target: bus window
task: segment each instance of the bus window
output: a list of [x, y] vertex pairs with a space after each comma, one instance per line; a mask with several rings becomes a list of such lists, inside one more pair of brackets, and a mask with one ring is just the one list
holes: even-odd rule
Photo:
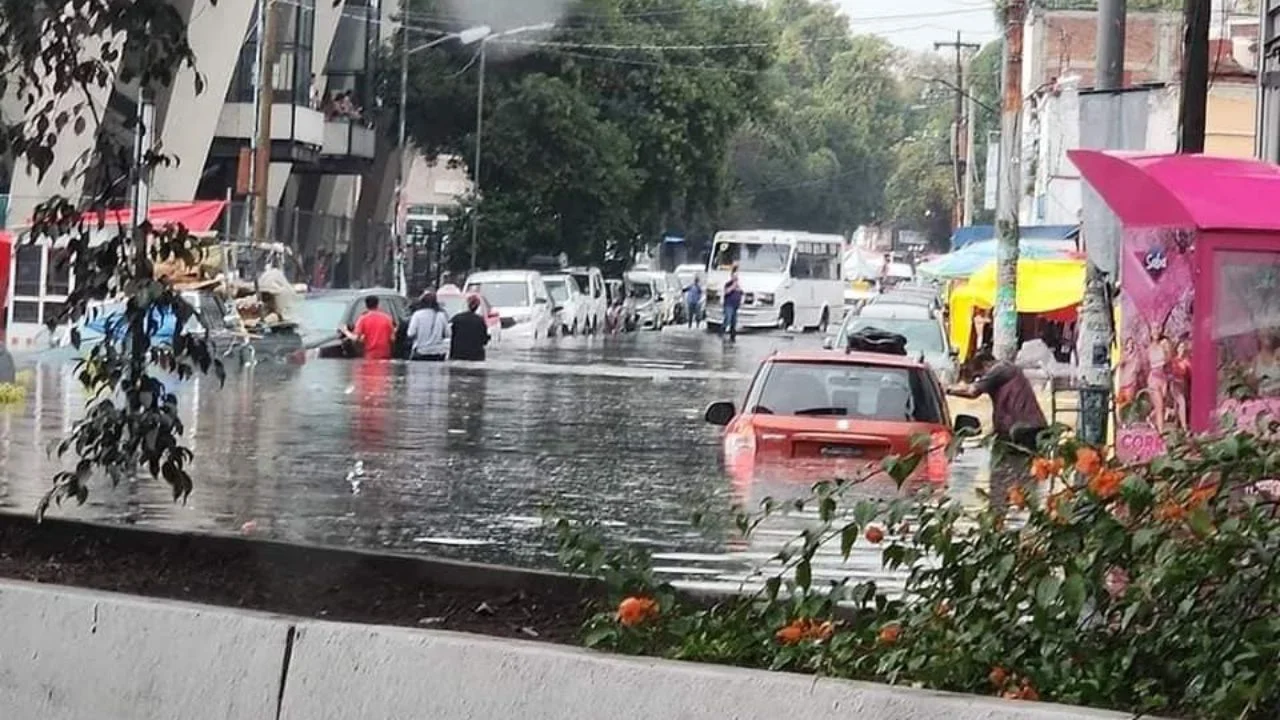
[[741, 272], [756, 272], [779, 273], [787, 271], [790, 258], [790, 246], [782, 244], [717, 242], [711, 269], [727, 270], [736, 263]]

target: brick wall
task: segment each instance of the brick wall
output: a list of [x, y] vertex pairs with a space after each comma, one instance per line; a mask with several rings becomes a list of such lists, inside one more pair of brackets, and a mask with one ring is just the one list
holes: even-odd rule
[[[1028, 92], [1055, 79], [1071, 75], [1079, 77], [1081, 87], [1092, 87], [1095, 83], [1095, 71], [1097, 20], [1094, 11], [1041, 11], [1032, 16], [1027, 27], [1028, 50], [1033, 53], [1031, 60], [1025, 64], [1024, 90]], [[1127, 17], [1126, 30], [1124, 83], [1128, 85], [1175, 81], [1179, 74], [1182, 36], [1181, 19], [1177, 13], [1163, 12], [1130, 12]]]

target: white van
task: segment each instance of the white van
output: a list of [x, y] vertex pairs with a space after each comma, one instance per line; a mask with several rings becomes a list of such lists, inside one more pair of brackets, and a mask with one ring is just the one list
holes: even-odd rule
[[596, 333], [603, 327], [608, 309], [608, 295], [604, 277], [601, 270], [595, 267], [572, 267], [564, 271], [576, 281], [585, 304], [583, 332]]
[[716, 233], [707, 267], [706, 320], [709, 330], [718, 331], [724, 323], [723, 290], [734, 264], [738, 267], [740, 284], [744, 293], [738, 315], [738, 328], [816, 329], [825, 332], [833, 321], [838, 322], [843, 314], [845, 284], [841, 278], [841, 258], [845, 238], [839, 235], [823, 235], [792, 231], [755, 230]]
[[534, 339], [555, 336], [557, 328], [552, 304], [548, 290], [541, 274], [535, 271], [524, 270], [478, 271], [467, 278], [464, 291], [479, 293], [500, 316], [502, 327], [513, 334], [531, 334]]
[[575, 335], [579, 333], [588, 333], [591, 327], [590, 306], [590, 299], [579, 290], [579, 285], [573, 276], [565, 274], [550, 274], [542, 276], [553, 303], [553, 312], [559, 325], [558, 330], [565, 335]]

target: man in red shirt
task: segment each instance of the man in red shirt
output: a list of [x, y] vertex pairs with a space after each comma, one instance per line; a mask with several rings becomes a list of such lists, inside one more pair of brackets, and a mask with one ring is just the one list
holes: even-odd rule
[[362, 345], [364, 357], [368, 359], [383, 360], [392, 358], [396, 329], [395, 323], [391, 316], [379, 309], [379, 302], [377, 296], [371, 295], [365, 298], [366, 312], [360, 316], [353, 329], [339, 328], [340, 333], [349, 339]]

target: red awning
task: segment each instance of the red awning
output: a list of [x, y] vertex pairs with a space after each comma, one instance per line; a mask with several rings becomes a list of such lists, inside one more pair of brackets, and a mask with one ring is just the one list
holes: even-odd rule
[[[180, 223], [191, 233], [205, 233], [212, 229], [226, 206], [225, 200], [179, 203], [161, 203], [152, 205], [148, 217], [155, 228]], [[6, 305], [11, 257], [10, 246], [13, 242], [10, 233], [0, 230], [0, 309]], [[83, 217], [84, 221], [93, 226], [101, 220], [107, 228], [115, 226], [132, 224], [133, 216], [132, 208], [124, 208], [108, 211], [101, 215], [95, 212], [86, 213]]]

